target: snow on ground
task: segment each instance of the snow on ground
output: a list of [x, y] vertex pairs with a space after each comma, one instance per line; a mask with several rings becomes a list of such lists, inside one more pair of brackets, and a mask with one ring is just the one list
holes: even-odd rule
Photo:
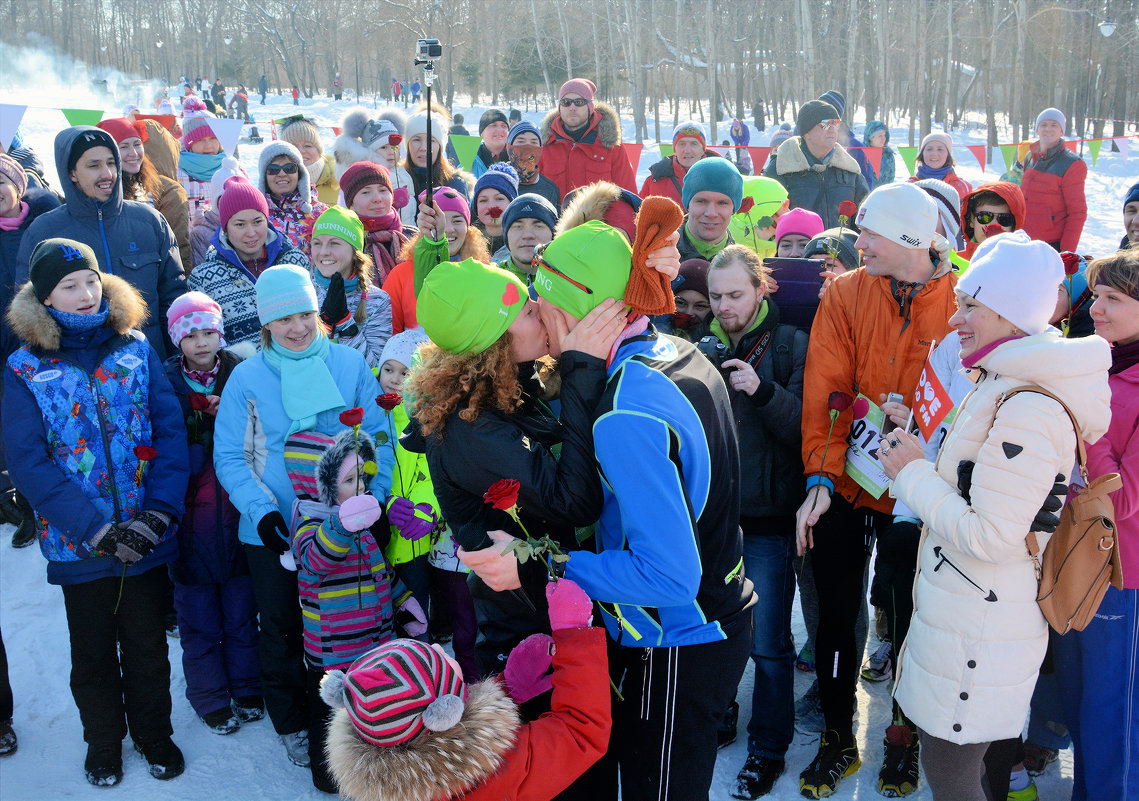
[[[67, 681], [71, 665], [61, 590], [46, 584], [44, 560], [35, 547], [17, 552], [10, 547], [11, 526], [0, 526], [0, 624], [3, 628], [15, 698], [15, 723], [20, 740], [19, 752], [0, 761], [0, 796], [7, 801], [48, 801], [52, 799], [103, 797], [105, 791], [87, 786], [81, 769], [86, 747]], [[184, 776], [160, 785], [146, 773], [142, 759], [124, 744], [125, 777], [122, 785], [108, 793], [121, 800], [239, 798], [260, 801], [315, 799], [327, 797], [312, 788], [308, 772], [289, 763], [267, 720], [245, 726], [238, 733], [222, 739], [206, 730], [187, 705], [178, 640], [170, 640], [174, 737], [188, 758]], [[1114, 250], [1122, 233], [1122, 198], [1139, 173], [1139, 163], [1124, 164], [1122, 156], [1105, 149], [1087, 181], [1089, 217], [1081, 242], [1081, 252], [1102, 255]], [[881, 738], [890, 715], [888, 687], [858, 682], [858, 738], [862, 746], [863, 769], [841, 784], [835, 800], [878, 798], [876, 782], [881, 759]], [[716, 801], [727, 799], [736, 773], [746, 757], [746, 725], [749, 714], [752, 673], [750, 664], [740, 687], [740, 739], [719, 755], [711, 796]], [[49, 179], [58, 187], [53, 154], [53, 136], [67, 124], [59, 110], [29, 107], [20, 130], [44, 161]], [[33, 93], [9, 87], [0, 91], [0, 102], [49, 103], [61, 106], [98, 107], [99, 101], [84, 90], [61, 85], [57, 92], [40, 87]], [[799, 798], [797, 775], [816, 753], [816, 739], [797, 733], [787, 757], [788, 769], [770, 799]], [[1054, 801], [1070, 796], [1072, 765], [1070, 750], [1037, 781], [1041, 797]], [[331, 127], [353, 104], [322, 99], [302, 99], [300, 110]], [[974, 184], [1000, 178], [1000, 157], [983, 172], [967, 150], [955, 151], [960, 176]], [[264, 108], [252, 100], [251, 112], [268, 142], [270, 117], [282, 117], [297, 110], [286, 97], [272, 97]], [[242, 144], [238, 155], [252, 176], [261, 145]], [[953, 133], [956, 144], [985, 144], [984, 129]], [[638, 173], [640, 183], [659, 154], [654, 144], [642, 152]], [[483, 107], [455, 104], [473, 131]], [[798, 643], [806, 638], [801, 616], [796, 606], [793, 629]], [[906, 141], [907, 129], [900, 122], [890, 130], [894, 144]], [[808, 674], [796, 673], [796, 694], [804, 693], [809, 683]], [[321, 131], [325, 146], [330, 153], [335, 134], [330, 128]], [[753, 144], [766, 144], [774, 127], [763, 134], [753, 131]], [[523, 116], [538, 125], [544, 112], [525, 112]], [[923, 784], [913, 799], [930, 799], [929, 789]], [[111, 105], [107, 117], [119, 116], [121, 106]], [[632, 122], [625, 122], [625, 138], [632, 138]], [[905, 165], [898, 159], [898, 176], [906, 175]], [[662, 131], [671, 131], [671, 119], [662, 121]], [[877, 646], [872, 636], [868, 651]]]

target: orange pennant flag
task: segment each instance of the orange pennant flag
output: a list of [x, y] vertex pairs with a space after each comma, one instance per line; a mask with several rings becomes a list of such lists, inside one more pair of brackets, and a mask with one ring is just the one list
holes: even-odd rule
[[954, 406], [953, 401], [936, 374], [931, 364], [930, 357], [937, 342], [931, 345], [929, 354], [915, 390], [913, 414], [918, 427], [926, 441], [930, 441], [937, 429]]
[[984, 171], [986, 167], [987, 146], [983, 145], [969, 145], [968, 148], [977, 159], [981, 167], [982, 171]]

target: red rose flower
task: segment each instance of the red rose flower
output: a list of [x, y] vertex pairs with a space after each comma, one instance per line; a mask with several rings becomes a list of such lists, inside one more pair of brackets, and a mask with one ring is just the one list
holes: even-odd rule
[[504, 208], [497, 206], [493, 206], [487, 209], [487, 214], [492, 220], [496, 220], [500, 218], [504, 212]]
[[358, 407], [353, 407], [339, 414], [339, 421], [345, 425], [354, 427], [360, 425], [364, 416], [364, 412], [362, 408]]
[[851, 406], [853, 399], [848, 393], [842, 392], [833, 392], [829, 394], [828, 403], [828, 410], [842, 412]]
[[988, 238], [989, 237], [1004, 233], [1004, 228], [999, 223], [993, 222], [983, 228], [984, 232]]
[[157, 457], [158, 453], [157, 450], [150, 446], [142, 445], [134, 447], [134, 455], [141, 461], [150, 461]]
[[209, 398], [205, 394], [195, 392], [189, 394], [189, 405], [191, 409], [196, 412], [205, 411], [209, 408]]
[[839, 216], [844, 216], [849, 219], [855, 215], [857, 211], [857, 205], [853, 202], [849, 200], [845, 200], [840, 203], [838, 209]]
[[755, 201], [753, 197], [750, 196], [743, 198], [738, 213], [747, 215], [755, 206]]
[[499, 479], [483, 494], [484, 501], [497, 509], [506, 511], [516, 506], [520, 489], [520, 484], [518, 480], [510, 479]]
[[390, 392], [379, 395], [375, 400], [378, 406], [385, 411], [390, 411], [400, 404], [402, 400], [400, 393]]
[[1077, 274], [1079, 270], [1081, 261], [1080, 257], [1076, 253], [1070, 252], [1064, 252], [1060, 254], [1063, 261], [1065, 274], [1069, 276]]

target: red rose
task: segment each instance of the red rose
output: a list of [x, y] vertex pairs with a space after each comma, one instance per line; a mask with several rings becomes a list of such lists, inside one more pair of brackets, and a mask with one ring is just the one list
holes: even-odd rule
[[205, 394], [195, 392], [189, 394], [189, 403], [191, 410], [196, 412], [205, 411], [209, 408], [209, 398]]
[[379, 395], [375, 400], [377, 405], [385, 411], [390, 411], [402, 402], [401, 394], [393, 392], [389, 392]]
[[360, 425], [364, 417], [364, 412], [362, 408], [358, 407], [353, 407], [339, 414], [339, 421], [345, 425], [354, 427]]
[[854, 202], [847, 200], [840, 202], [838, 209], [838, 215], [847, 217], [848, 219], [854, 216], [857, 211], [857, 206]]
[[1069, 276], [1077, 274], [1079, 270], [1081, 262], [1080, 256], [1072, 252], [1064, 252], [1060, 254], [1063, 261], [1065, 274]]
[[496, 220], [500, 218], [504, 212], [503, 208], [499, 206], [493, 206], [488, 209], [486, 213], [492, 220]]
[[747, 215], [755, 206], [755, 201], [753, 197], [750, 196], [743, 198], [738, 213]]
[[983, 228], [984, 232], [988, 238], [989, 237], [1004, 233], [1004, 228], [999, 223], [993, 222]]
[[516, 506], [520, 489], [520, 484], [518, 480], [510, 479], [499, 479], [483, 494], [484, 501], [497, 509], [506, 511]]
[[150, 446], [142, 445], [134, 447], [134, 455], [142, 462], [153, 460], [158, 454], [157, 450]]
[[828, 410], [833, 411], [842, 412], [851, 406], [853, 399], [848, 393], [842, 392], [833, 392], [829, 394], [828, 403]]

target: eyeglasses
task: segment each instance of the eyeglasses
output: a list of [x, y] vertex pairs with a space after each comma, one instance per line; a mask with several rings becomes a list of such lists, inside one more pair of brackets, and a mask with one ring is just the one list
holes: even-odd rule
[[572, 106], [580, 108], [587, 105], [590, 101], [583, 98], [567, 98], [569, 97], [560, 99], [560, 105], [563, 107], [568, 107]]
[[817, 127], [824, 130], [837, 130], [841, 124], [841, 120], [837, 119], [830, 119], [828, 120], [824, 120], [818, 123]]
[[548, 271], [572, 284], [573, 286], [586, 293], [592, 295], [593, 290], [581, 283], [573, 279], [566, 275], [544, 259], [543, 254], [548, 244], [542, 245], [535, 249], [532, 264], [536, 271], [539, 266], [545, 267]]
[[298, 172], [298, 168], [296, 164], [292, 162], [289, 162], [284, 164], [270, 164], [266, 169], [266, 175], [271, 176], [276, 175], [282, 172], [287, 175], [291, 175]]
[[1013, 227], [1015, 224], [1015, 216], [1010, 212], [997, 213], [989, 211], [975, 212], [976, 221], [986, 226], [995, 220], [1003, 227]]

